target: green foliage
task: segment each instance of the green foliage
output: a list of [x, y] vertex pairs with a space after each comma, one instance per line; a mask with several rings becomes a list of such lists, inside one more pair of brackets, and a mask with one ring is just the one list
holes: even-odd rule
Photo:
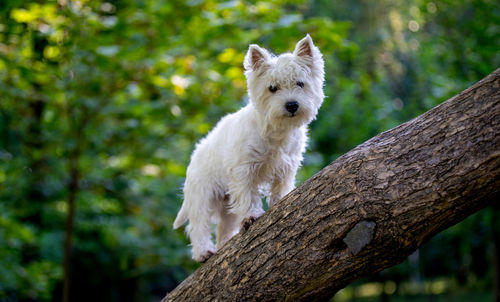
[[[186, 238], [181, 231], [175, 232], [170, 228], [181, 201], [181, 187], [193, 145], [226, 113], [234, 111], [247, 101], [242, 62], [249, 43], [257, 43], [278, 53], [291, 50], [298, 40], [309, 32], [325, 56], [327, 80], [325, 91], [328, 98], [311, 128], [311, 145], [299, 175], [300, 182], [351, 148], [378, 133], [400, 124], [443, 101], [493, 70], [500, 62], [498, 50], [500, 16], [497, 3], [491, 0], [459, 1], [328, 1], [282, 0], [270, 1], [121, 1], [8, 1], [0, 3], [0, 300], [28, 300], [47, 301], [59, 298], [62, 279], [63, 242], [67, 215], [71, 164], [76, 161], [79, 174], [72, 266], [72, 301], [89, 299], [99, 293], [103, 300], [144, 300], [148, 297], [160, 297], [197, 266], [189, 258]], [[443, 241], [458, 239], [464, 247], [471, 241], [459, 239], [466, 229], [443, 234]], [[450, 264], [441, 274], [449, 274], [455, 264]], [[464, 248], [459, 255], [472, 252]], [[398, 276], [405, 278], [404, 268]]]

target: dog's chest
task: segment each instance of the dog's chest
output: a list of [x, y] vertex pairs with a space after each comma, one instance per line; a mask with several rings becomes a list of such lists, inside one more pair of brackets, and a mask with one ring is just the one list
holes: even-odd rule
[[271, 182], [274, 178], [279, 177], [287, 170], [291, 163], [290, 162], [293, 157], [293, 151], [288, 145], [284, 145], [277, 147], [271, 147], [264, 145], [260, 145], [256, 146], [252, 146], [251, 149], [253, 161], [252, 166], [253, 174], [259, 181], [257, 182]]

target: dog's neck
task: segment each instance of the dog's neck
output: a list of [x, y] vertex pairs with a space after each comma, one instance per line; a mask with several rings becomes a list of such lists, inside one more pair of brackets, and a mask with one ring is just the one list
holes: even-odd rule
[[255, 125], [259, 132], [263, 141], [269, 146], [272, 146], [278, 148], [286, 146], [289, 144], [293, 137], [300, 134], [302, 127], [306, 127], [306, 125], [296, 126], [290, 126], [284, 122], [280, 125], [272, 124], [267, 121], [265, 117], [258, 113], [256, 109], [251, 104], [252, 108], [252, 113], [254, 117]]

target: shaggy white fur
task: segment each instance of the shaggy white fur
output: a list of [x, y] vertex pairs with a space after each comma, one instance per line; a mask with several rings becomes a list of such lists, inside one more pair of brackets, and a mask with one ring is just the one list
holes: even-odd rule
[[[297, 43], [294, 53], [286, 53], [276, 57], [256, 45], [250, 45], [244, 61], [244, 65], [250, 103], [235, 113], [223, 117], [209, 134], [198, 143], [191, 157], [184, 186], [184, 202], [174, 223], [174, 228], [178, 228], [188, 220], [187, 232], [191, 240], [193, 259], [199, 262], [204, 262], [243, 227], [248, 228], [251, 223], [264, 213], [262, 203], [262, 194], [268, 196], [268, 202], [271, 207], [294, 188], [295, 176], [305, 150], [307, 138], [307, 126], [316, 116], [317, 112], [323, 101], [324, 63], [322, 56], [309, 35]], [[211, 241], [212, 226], [217, 223], [216, 245]]]

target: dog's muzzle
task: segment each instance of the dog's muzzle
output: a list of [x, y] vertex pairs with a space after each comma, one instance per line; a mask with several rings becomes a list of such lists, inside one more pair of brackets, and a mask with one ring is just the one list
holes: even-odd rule
[[298, 109], [299, 107], [299, 103], [296, 101], [288, 101], [285, 105], [285, 109], [290, 113], [293, 115]]

